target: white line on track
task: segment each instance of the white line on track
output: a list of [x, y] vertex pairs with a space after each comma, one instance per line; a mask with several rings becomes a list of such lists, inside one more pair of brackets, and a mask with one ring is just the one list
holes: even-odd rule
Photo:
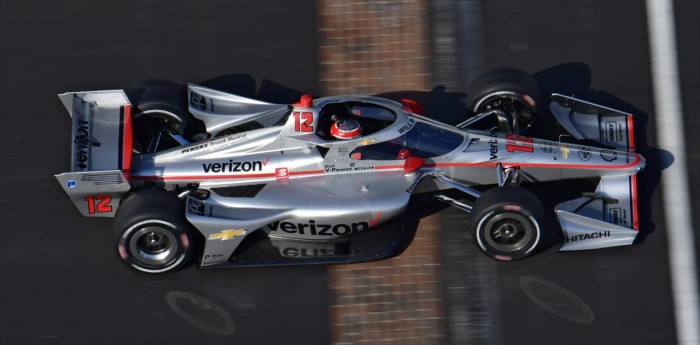
[[675, 318], [678, 343], [683, 345], [700, 344], [700, 323], [698, 297], [698, 287], [693, 232], [688, 185], [684, 132], [678, 70], [674, 16], [672, 0], [646, 0], [651, 59], [658, 142], [661, 148], [672, 153], [674, 157], [674, 163], [663, 172], [661, 181], [665, 206], [666, 226], [668, 234], [669, 256], [674, 303]]

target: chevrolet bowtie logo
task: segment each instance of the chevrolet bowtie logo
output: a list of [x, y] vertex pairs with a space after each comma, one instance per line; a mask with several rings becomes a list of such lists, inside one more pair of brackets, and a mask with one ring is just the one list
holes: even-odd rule
[[228, 230], [224, 230], [218, 233], [214, 233], [210, 235], [208, 239], [211, 240], [215, 240], [219, 239], [222, 241], [234, 239], [236, 237], [246, 235], [247, 231], [243, 229], [239, 229], [235, 230], [234, 229], [230, 229]]

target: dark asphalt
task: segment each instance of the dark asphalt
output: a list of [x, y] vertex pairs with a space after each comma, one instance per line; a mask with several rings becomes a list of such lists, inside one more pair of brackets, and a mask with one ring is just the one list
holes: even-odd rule
[[317, 93], [315, 2], [311, 1], [242, 1], [201, 4], [189, 1], [148, 2], [138, 1], [99, 2], [89, 1], [41, 2], [2, 1], [0, 9], [0, 95], [2, 123], [0, 131], [1, 190], [0, 203], [0, 344], [218, 344], [224, 342], [242, 344], [326, 344], [328, 339], [325, 267], [291, 267], [280, 269], [247, 269], [197, 271], [192, 267], [172, 275], [150, 276], [131, 271], [120, 263], [113, 248], [110, 220], [81, 218], [52, 176], [69, 169], [70, 119], [56, 96], [59, 92], [123, 88], [154, 77], [184, 82], [200, 82], [232, 73], [243, 73], [233, 78], [221, 78], [217, 81], [236, 80], [240, 84], [227, 86], [243, 93], [281, 101], [296, 91]]
[[[463, 278], [469, 285], [452, 290], [451, 314], [458, 315], [461, 307], [471, 312], [466, 317], [477, 318], [461, 327], [451, 327], [452, 334], [482, 344], [675, 344], [675, 326], [669, 272], [667, 241], [659, 181], [662, 167], [659, 158], [666, 154], [656, 144], [654, 109], [645, 7], [643, 2], [588, 0], [566, 2], [552, 1], [503, 1], [481, 1], [483, 39], [481, 61], [484, 70], [504, 66], [515, 66], [534, 74], [544, 90], [570, 94], [634, 114], [639, 152], [647, 158], [647, 167], [639, 177], [641, 226], [644, 240], [635, 246], [584, 252], [556, 253], [556, 247], [527, 260], [509, 263], [485, 261], [453, 249], [445, 252], [454, 276]], [[688, 142], [700, 144], [696, 133], [699, 127], [695, 110], [698, 106], [698, 36], [697, 3], [677, 1], [677, 6], [681, 72]], [[700, 166], [697, 145], [689, 144], [689, 168]], [[446, 241], [471, 242], [467, 237], [448, 230]], [[463, 225], [453, 218], [443, 217], [449, 228]], [[697, 191], [700, 184], [691, 180], [690, 188]], [[697, 228], [698, 205], [696, 196], [694, 207]], [[463, 75], [462, 85], [475, 76]], [[556, 185], [549, 192], [550, 196], [560, 191]], [[457, 271], [459, 261], [468, 263]]]

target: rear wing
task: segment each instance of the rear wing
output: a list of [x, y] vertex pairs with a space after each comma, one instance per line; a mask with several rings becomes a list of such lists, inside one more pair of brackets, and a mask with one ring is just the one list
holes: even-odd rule
[[133, 147], [131, 117], [131, 105], [123, 90], [72, 92], [58, 95], [72, 119], [71, 172], [56, 175], [57, 180], [81, 213], [89, 217], [113, 217], [119, 205], [120, 197], [131, 189], [128, 181]]
[[60, 98], [72, 118], [72, 143], [71, 172], [77, 172], [121, 169], [127, 176], [130, 168], [132, 150], [133, 146], [131, 128], [131, 105], [123, 90], [104, 91], [75, 92], [60, 94]]
[[579, 140], [588, 139], [593, 140], [609, 148], [619, 151], [634, 152], [635, 148], [632, 115], [624, 112], [571, 97], [554, 93], [549, 107], [557, 120], [572, 136]]

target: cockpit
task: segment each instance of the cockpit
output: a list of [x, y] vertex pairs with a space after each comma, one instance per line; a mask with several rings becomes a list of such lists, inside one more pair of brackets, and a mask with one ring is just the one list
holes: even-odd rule
[[354, 139], [361, 136], [366, 136], [377, 132], [393, 124], [396, 120], [397, 116], [392, 110], [378, 105], [362, 102], [351, 102], [328, 103], [320, 110], [316, 133], [319, 137], [329, 141], [348, 139]]
[[380, 142], [358, 147], [349, 154], [351, 158], [359, 160], [390, 160], [405, 159], [409, 157], [426, 158], [432, 158], [444, 155], [456, 149], [463, 143], [465, 139], [464, 135], [438, 127], [426, 122], [416, 121], [414, 125], [406, 129], [403, 135], [387, 141]]

